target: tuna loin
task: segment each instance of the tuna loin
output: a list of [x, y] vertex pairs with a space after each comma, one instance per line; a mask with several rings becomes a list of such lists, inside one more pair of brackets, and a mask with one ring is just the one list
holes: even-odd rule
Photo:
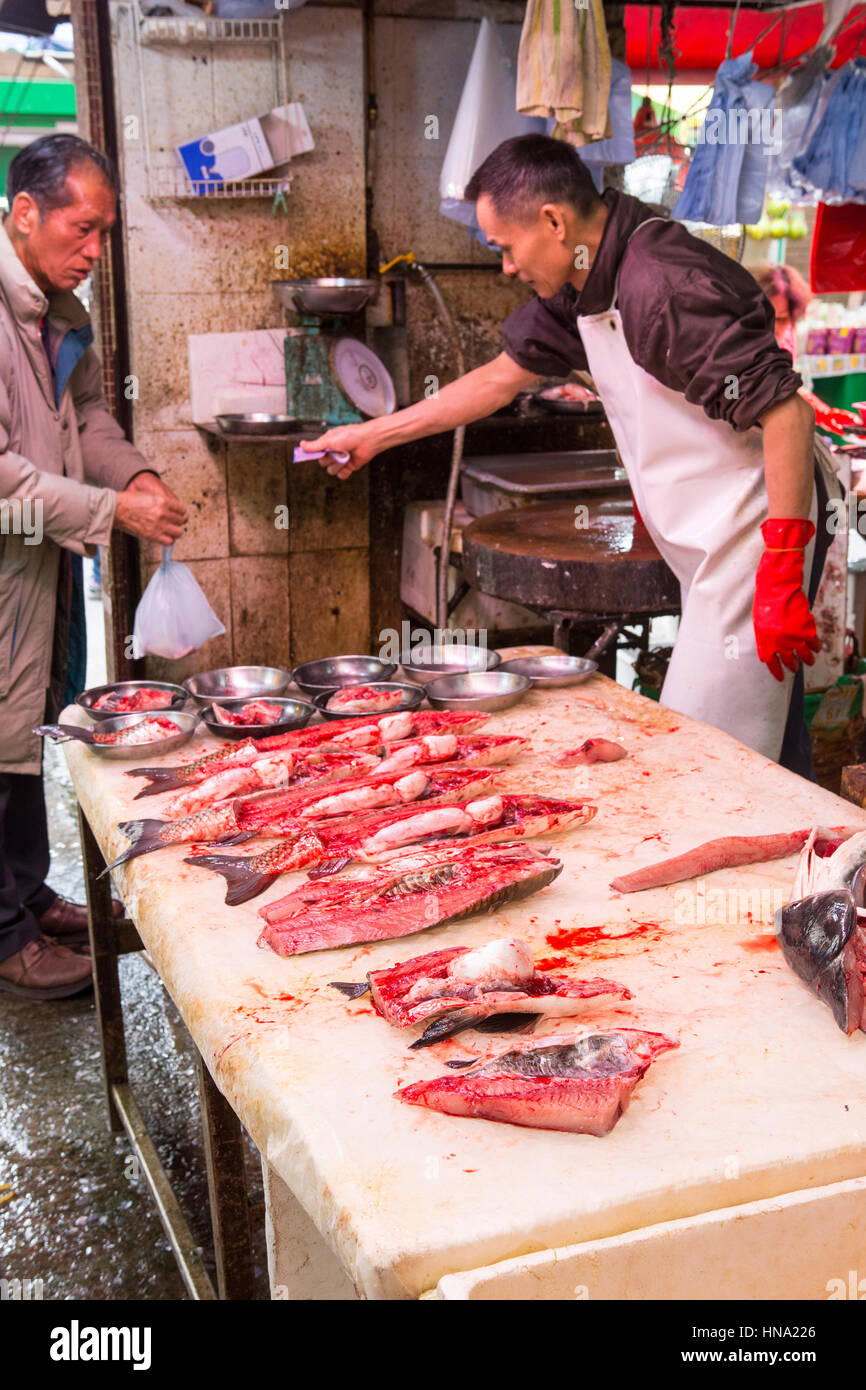
[[[813, 833], [809, 829], [783, 833], [726, 837], [708, 841], [681, 855], [651, 864], [615, 879], [609, 884], [612, 890], [625, 893], [646, 890], [689, 879], [720, 869], [770, 861], [803, 850]], [[825, 837], [831, 834], [843, 840], [857, 832], [848, 828], [837, 827], [831, 832], [822, 832]]]
[[623, 986], [602, 978], [576, 980], [535, 970], [530, 947], [518, 939], [499, 939], [478, 948], [455, 947], [433, 952], [368, 974], [366, 986], [334, 984], [350, 997], [357, 997], [369, 987], [376, 1010], [391, 1025], [402, 1028], [422, 1022], [428, 1024], [421, 1036], [410, 1046], [415, 1049], [429, 1045], [489, 1018], [492, 1022], [500, 1015], [523, 1014], [534, 1020], [540, 1015], [569, 1016], [580, 1012], [582, 1001], [604, 994], [626, 1000], [632, 996]]
[[633, 1091], [657, 1055], [679, 1046], [678, 1041], [657, 1033], [624, 1029], [568, 1039], [558, 1038], [527, 1044], [475, 1065], [460, 1074], [412, 1084], [394, 1092], [397, 1099], [452, 1115], [479, 1118], [526, 1126], [602, 1136], [610, 1132], [627, 1107]]
[[528, 846], [466, 848], [459, 856], [449, 856], [418, 869], [378, 869], [361, 878], [343, 878], [307, 884], [259, 911], [266, 923], [258, 944], [271, 947], [278, 955], [286, 956], [360, 942], [396, 938], [485, 911], [493, 911], [507, 903], [539, 891], [560, 875], [562, 863]]

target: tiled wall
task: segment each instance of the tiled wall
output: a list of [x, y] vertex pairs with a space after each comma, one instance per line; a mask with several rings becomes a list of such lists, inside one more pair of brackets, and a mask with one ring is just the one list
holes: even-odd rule
[[[268, 286], [271, 278], [365, 273], [363, 30], [360, 8], [312, 4], [285, 15], [288, 97], [303, 101], [316, 142], [316, 151], [297, 160], [287, 213], [272, 214], [269, 202], [149, 201], [145, 142], [130, 117], [147, 120], [152, 166], [167, 167], [178, 142], [274, 106], [271, 52], [253, 47], [134, 47], [129, 5], [111, 0], [119, 129], [133, 131], [123, 146], [122, 171], [133, 370], [138, 381], [135, 421], [136, 442], [190, 507], [191, 522], [174, 555], [188, 563], [228, 631], [182, 662], [150, 661], [152, 676], [179, 679], [195, 670], [231, 662], [286, 664], [336, 651], [365, 651], [369, 647], [368, 484], [365, 470], [341, 484], [313, 465], [291, 466], [281, 444], [228, 445], [205, 435], [190, 423], [187, 334], [275, 327], [284, 321]], [[491, 260], [463, 230], [439, 216], [438, 173], [478, 26], [459, 20], [382, 17], [376, 19], [374, 52], [379, 116], [376, 139], [374, 216], [385, 257], [410, 249], [427, 260]], [[498, 323], [526, 294], [491, 273], [443, 273], [440, 285], [458, 322], [468, 367], [498, 352]], [[431, 371], [444, 381], [456, 375], [454, 356], [425, 288], [412, 284], [408, 298], [412, 395], [418, 397]], [[424, 116], [439, 113], [440, 141], [424, 140]], [[160, 558], [155, 547], [143, 547], [144, 578], [149, 578]], [[274, 269], [275, 246], [289, 246], [290, 270]], [[275, 506], [289, 505], [289, 531], [274, 526]]]

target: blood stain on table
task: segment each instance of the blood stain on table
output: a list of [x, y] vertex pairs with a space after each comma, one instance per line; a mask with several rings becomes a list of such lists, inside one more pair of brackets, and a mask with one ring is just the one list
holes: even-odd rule
[[771, 932], [740, 941], [738, 944], [745, 949], [754, 952], [765, 950], [778, 950], [778, 941], [776, 935]]

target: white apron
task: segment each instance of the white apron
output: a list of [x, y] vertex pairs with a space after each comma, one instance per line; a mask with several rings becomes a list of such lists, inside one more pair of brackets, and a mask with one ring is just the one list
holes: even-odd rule
[[[601, 398], [638, 507], [653, 541], [680, 582], [682, 611], [679, 632], [661, 696], [663, 705], [721, 729], [775, 761], [781, 750], [794, 676], [787, 672], [780, 684], [758, 658], [752, 620], [755, 574], [765, 546], [759, 526], [768, 518], [761, 431], [756, 427], [738, 434], [727, 422], [710, 420], [702, 408], [661, 383], [635, 362], [626, 345], [616, 294], [608, 312], [576, 317], [592, 377]], [[814, 543], [809, 543], [803, 573], [810, 574]], [[811, 521], [817, 520], [817, 498], [813, 491]]]

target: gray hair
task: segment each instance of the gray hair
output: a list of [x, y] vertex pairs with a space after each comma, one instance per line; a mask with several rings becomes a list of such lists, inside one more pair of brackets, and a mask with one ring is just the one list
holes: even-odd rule
[[35, 200], [42, 221], [54, 210], [69, 205], [73, 200], [67, 187], [68, 177], [72, 169], [90, 164], [97, 168], [115, 195], [118, 191], [118, 180], [114, 166], [106, 155], [76, 135], [59, 133], [41, 137], [23, 148], [12, 161], [8, 169], [6, 193], [10, 209], [18, 193], [27, 193]]

